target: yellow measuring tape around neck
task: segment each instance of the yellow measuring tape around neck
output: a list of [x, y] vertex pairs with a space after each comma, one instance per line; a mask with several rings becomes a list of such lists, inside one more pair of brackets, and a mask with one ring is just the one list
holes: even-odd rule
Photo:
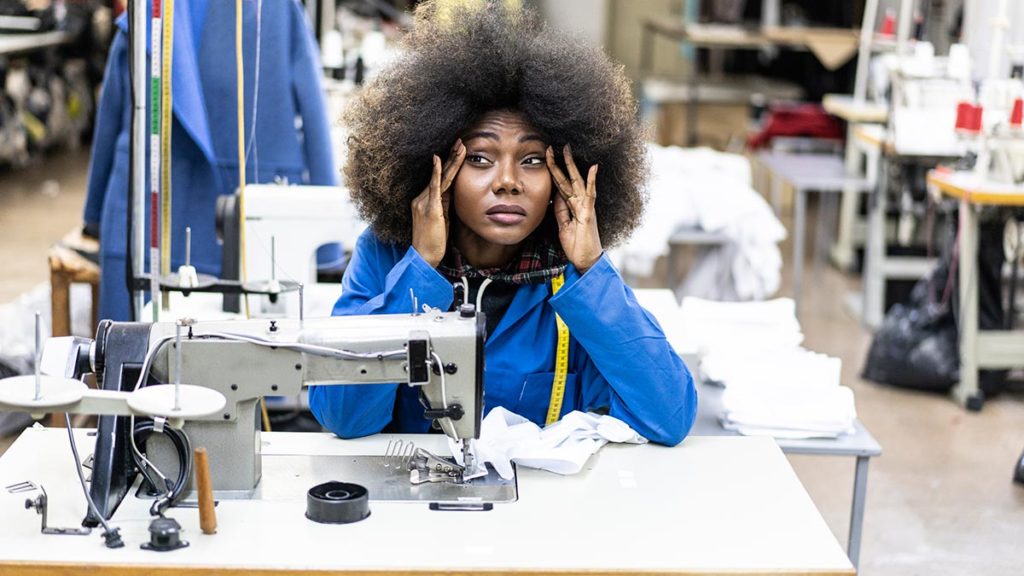
[[[564, 400], [566, 379], [568, 371], [569, 339], [569, 329], [562, 319], [556, 314], [557, 338], [556, 350], [555, 369], [548, 410], [545, 423], [549, 425], [558, 421]], [[552, 294], [556, 294], [564, 283], [564, 275], [560, 274], [552, 279]]]

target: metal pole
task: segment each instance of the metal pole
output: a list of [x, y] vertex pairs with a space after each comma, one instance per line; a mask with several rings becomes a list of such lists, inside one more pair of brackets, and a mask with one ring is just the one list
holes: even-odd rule
[[41, 319], [40, 312], [35, 311], [35, 341], [34, 364], [34, 381], [35, 387], [33, 400], [37, 401], [41, 399], [41, 367], [40, 367], [42, 355], [41, 348], [42, 348], [41, 323]]
[[909, 42], [913, 25], [914, 10], [915, 0], [901, 0], [897, 26], [897, 46], [899, 55], [907, 55], [910, 51]]
[[180, 400], [180, 391], [182, 363], [181, 332], [182, 323], [180, 320], [176, 322], [175, 331], [175, 362], [174, 385], [174, 404], [173, 409], [178, 412], [181, 409]]
[[[861, 27], [857, 65], [855, 77], [854, 99], [857, 104], [863, 103], [866, 95], [874, 31], [876, 24], [878, 4], [879, 0], [867, 0]], [[849, 139], [846, 146], [850, 146]]]
[[858, 456], [855, 471], [854, 493], [851, 508], [850, 526], [847, 551], [850, 559], [855, 568], [859, 568], [859, 558], [862, 536], [862, 529], [866, 495], [866, 487], [870, 457], [866, 456]]
[[131, 57], [133, 106], [131, 139], [132, 153], [131, 176], [132, 228], [132, 287], [131, 296], [134, 302], [135, 320], [139, 320], [145, 303], [143, 291], [135, 286], [135, 279], [143, 276], [145, 272], [145, 209], [146, 113], [147, 77], [146, 54], [146, 24], [147, 4], [146, 0], [135, 0], [130, 24], [134, 41], [131, 47]]

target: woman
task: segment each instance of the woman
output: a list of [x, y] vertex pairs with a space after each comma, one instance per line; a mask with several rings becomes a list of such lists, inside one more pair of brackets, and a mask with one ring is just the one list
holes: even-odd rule
[[[501, 405], [540, 424], [573, 410], [607, 411], [653, 441], [674, 446], [684, 438], [693, 422], [697, 400], [692, 378], [653, 317], [640, 306], [602, 249], [626, 238], [639, 219], [643, 205], [644, 148], [627, 79], [599, 52], [545, 31], [534, 14], [497, 4], [452, 8], [428, 2], [418, 6], [414, 31], [407, 35], [404, 56], [366, 88], [345, 116], [351, 131], [346, 177], [354, 200], [370, 226], [355, 248], [334, 313], [339, 315], [405, 313], [412, 309], [411, 290], [419, 303], [447, 311], [455, 306], [457, 287], [468, 283], [467, 302], [476, 303], [487, 316], [485, 410]], [[429, 427], [415, 390], [399, 385], [355, 385], [311, 388], [309, 405], [321, 424], [344, 438], [384, 431], [425, 432]], [[568, 369], [562, 406], [550, 405], [558, 336], [556, 313], [569, 331]]]

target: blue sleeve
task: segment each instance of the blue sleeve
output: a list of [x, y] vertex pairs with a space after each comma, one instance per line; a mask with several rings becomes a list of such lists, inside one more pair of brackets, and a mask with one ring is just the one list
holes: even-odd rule
[[87, 186], [87, 193], [83, 216], [85, 223], [98, 227], [101, 220], [102, 209], [114, 162], [119, 134], [128, 127], [121, 125], [125, 106], [131, 105], [127, 83], [127, 36], [118, 30], [113, 41], [103, 81], [95, 125]]
[[[360, 236], [342, 281], [342, 293], [333, 310], [333, 315], [356, 315], [409, 313], [412, 309], [411, 289], [420, 305], [426, 304], [448, 311], [454, 298], [451, 285], [412, 248], [408, 248], [400, 259], [397, 250], [378, 241], [369, 229]], [[360, 437], [380, 432], [391, 420], [398, 384], [373, 384], [369, 385], [339, 385], [311, 387], [309, 391], [310, 409], [320, 423], [339, 436], [345, 438]]]
[[624, 421], [649, 440], [666, 445], [678, 445], [690, 430], [696, 415], [697, 393], [689, 370], [668, 342], [659, 324], [637, 301], [633, 292], [624, 282], [605, 254], [593, 267], [581, 276], [571, 264], [566, 271], [565, 285], [549, 301], [585, 352], [577, 357], [577, 377], [582, 389], [583, 408], [592, 408], [607, 404], [611, 415]]
[[317, 45], [305, 17], [305, 13], [297, 2], [293, 2], [292, 12], [297, 14], [293, 19], [298, 29], [293, 36], [294, 40], [292, 48], [292, 84], [299, 114], [302, 118], [304, 154], [309, 175], [309, 183], [317, 185], [336, 185], [338, 174], [334, 162], [329, 120], [327, 116], [324, 92], [321, 83], [322, 72], [319, 62]]

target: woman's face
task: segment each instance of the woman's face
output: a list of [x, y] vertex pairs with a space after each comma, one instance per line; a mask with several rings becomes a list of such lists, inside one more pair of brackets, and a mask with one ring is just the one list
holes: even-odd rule
[[465, 160], [453, 183], [453, 199], [455, 212], [462, 225], [458, 233], [471, 235], [473, 244], [510, 247], [516, 246], [528, 237], [543, 221], [552, 193], [551, 176], [545, 161], [546, 144], [522, 113], [507, 110], [489, 112], [478, 122], [466, 130], [462, 137], [466, 150]]

